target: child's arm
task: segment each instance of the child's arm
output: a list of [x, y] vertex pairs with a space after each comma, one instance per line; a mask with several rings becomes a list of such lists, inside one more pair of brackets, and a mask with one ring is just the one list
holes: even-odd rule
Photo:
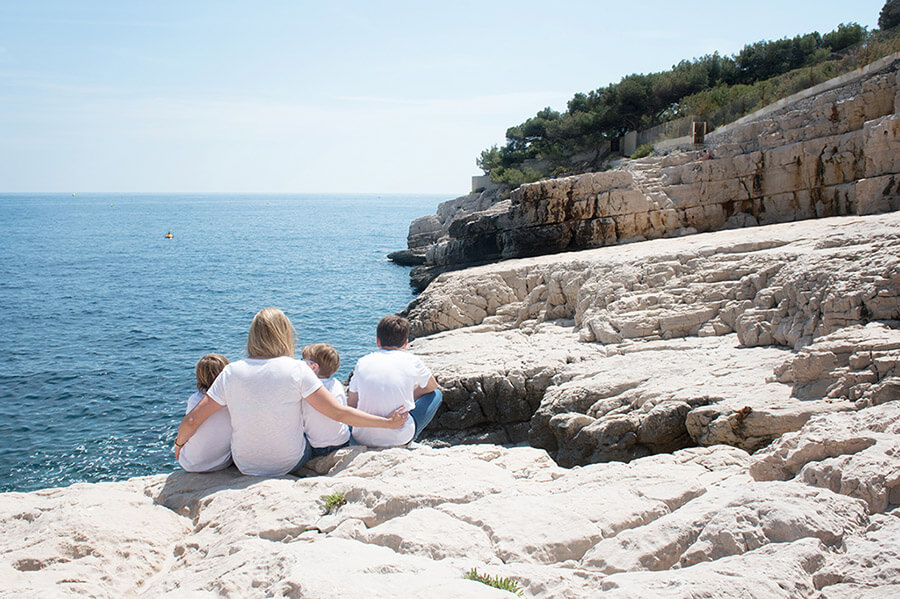
[[358, 392], [348, 391], [348, 406], [354, 408], [358, 407], [359, 396]]
[[416, 387], [414, 390], [414, 398], [417, 399], [420, 397], [437, 389], [438, 385], [434, 376], [432, 375], [427, 383], [425, 387]]
[[175, 441], [175, 457], [178, 459], [181, 449], [193, 435], [202, 423], [206, 421], [211, 415], [223, 407], [223, 406], [210, 398], [209, 395], [204, 395], [200, 402], [185, 416], [179, 426]]
[[402, 428], [406, 421], [408, 414], [407, 409], [403, 407], [396, 409], [388, 418], [384, 418], [366, 413], [351, 407], [340, 404], [333, 397], [324, 387], [319, 387], [316, 391], [303, 399], [313, 408], [328, 417], [351, 426], [398, 429]]

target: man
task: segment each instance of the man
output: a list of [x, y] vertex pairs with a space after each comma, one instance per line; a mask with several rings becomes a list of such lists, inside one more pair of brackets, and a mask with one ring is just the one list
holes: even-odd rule
[[403, 445], [416, 439], [434, 416], [442, 400], [442, 394], [433, 375], [419, 358], [406, 351], [410, 327], [406, 319], [396, 315], [388, 315], [381, 319], [377, 327], [376, 342], [379, 350], [362, 357], [355, 367], [349, 386], [348, 405], [373, 415], [390, 414], [399, 408], [405, 408], [411, 416], [401, 429], [392, 430], [363, 427], [353, 427], [352, 436], [357, 443], [372, 447], [387, 447]]

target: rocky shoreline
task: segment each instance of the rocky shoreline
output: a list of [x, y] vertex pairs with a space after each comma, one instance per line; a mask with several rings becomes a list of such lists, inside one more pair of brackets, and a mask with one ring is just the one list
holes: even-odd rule
[[497, 263], [441, 276], [407, 308], [419, 338], [410, 346], [434, 368], [444, 389], [444, 407], [432, 423], [431, 436], [435, 441], [513, 443], [527, 441], [548, 451], [564, 465], [627, 459], [697, 445], [729, 444], [751, 451], [800, 426], [816, 413], [853, 409], [900, 398], [900, 212], [862, 217], [841, 217], [719, 232]]
[[510, 597], [510, 593], [464, 577], [472, 570], [511, 580], [527, 597], [812, 597], [833, 599], [900, 595], [900, 295], [900, 212], [900, 188], [900, 61], [890, 62], [868, 78], [796, 105], [728, 133], [714, 150], [632, 162], [627, 169], [525, 185], [509, 201], [472, 193], [411, 224], [409, 249], [396, 259], [424, 263], [418, 281], [425, 290], [406, 310], [416, 337], [410, 348], [430, 365], [444, 389], [444, 403], [422, 445], [376, 451], [356, 446], [312, 461], [305, 477], [244, 477], [232, 469], [207, 475], [177, 473], [0, 496], [0, 597], [76, 596], [135, 597]]
[[[381, 450], [347, 449], [310, 463], [310, 477], [246, 478], [231, 470], [205, 475], [181, 473], [0, 496], [1, 596], [184, 597], [391, 597], [414, 594], [443, 597], [510, 597], [509, 593], [463, 578], [470, 569], [513, 580], [527, 597], [758, 597], [887, 597], [900, 592], [900, 475], [900, 402], [895, 401], [857, 411], [821, 414], [756, 454], [722, 445], [569, 469], [560, 468], [540, 449], [488, 445]], [[327, 514], [324, 502], [338, 491], [348, 502]]]
[[[890, 596], [900, 591], [900, 294], [900, 213], [816, 220], [511, 261], [441, 276], [409, 309], [418, 331], [430, 331], [411, 345], [439, 375], [447, 401], [429, 445], [384, 450], [348, 449], [310, 462], [307, 477], [247, 478], [232, 470], [203, 475], [178, 472], [123, 481], [0, 495], [0, 597], [63, 596], [120, 597], [303, 597], [427, 595], [445, 597], [509, 597], [509, 593], [464, 577], [472, 570], [513, 581], [526, 597], [800, 597], [835, 598]], [[339, 496], [347, 501], [327, 514], [326, 504]], [[621, 284], [615, 293], [602, 293], [614, 276]], [[513, 446], [510, 440], [527, 440], [539, 447]]]
[[543, 180], [516, 188], [506, 200], [493, 191], [470, 194], [440, 205], [436, 214], [418, 218], [410, 225], [407, 251], [397, 256], [416, 256], [410, 282], [421, 291], [440, 273], [505, 259], [587, 249], [650, 239], [842, 215], [863, 215], [900, 209], [900, 52], [826, 84], [820, 93], [802, 92], [709, 134], [702, 146], [672, 147], [666, 155], [622, 162], [610, 170]]

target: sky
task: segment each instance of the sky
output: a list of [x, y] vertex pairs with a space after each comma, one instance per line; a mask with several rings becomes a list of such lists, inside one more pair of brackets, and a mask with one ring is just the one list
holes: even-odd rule
[[734, 54], [746, 44], [816, 31], [824, 33], [851, 21], [874, 29], [884, 0], [698, 1], [645, 0], [641, 2], [494, 0], [440, 2], [410, 1], [179, 1], [0, 0], [0, 192], [446, 193], [450, 197], [469, 192], [471, 176], [481, 174], [474, 161], [482, 150], [505, 141], [505, 131], [548, 106], [562, 112], [571, 96], [619, 81], [625, 74], [664, 71], [677, 62], [711, 53]]

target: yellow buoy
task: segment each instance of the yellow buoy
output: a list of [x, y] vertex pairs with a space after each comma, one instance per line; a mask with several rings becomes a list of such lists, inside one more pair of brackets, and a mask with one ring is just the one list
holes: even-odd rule
[[174, 237], [172, 233], [170, 232], [168, 232], [165, 236], [165, 238], [170, 239]]

